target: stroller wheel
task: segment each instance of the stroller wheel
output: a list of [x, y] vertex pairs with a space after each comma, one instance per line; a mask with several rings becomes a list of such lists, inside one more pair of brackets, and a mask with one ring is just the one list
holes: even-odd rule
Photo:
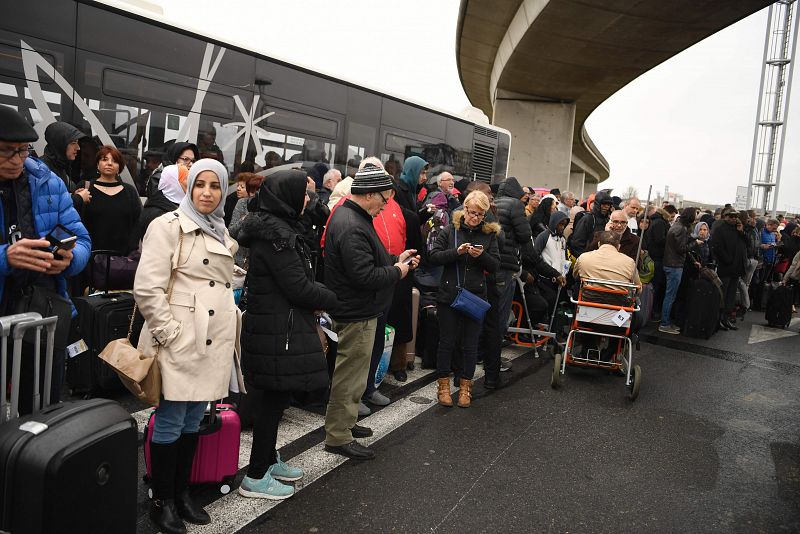
[[633, 401], [637, 398], [640, 390], [641, 380], [641, 369], [639, 365], [635, 365], [631, 371], [631, 383], [628, 387], [630, 390], [628, 395], [630, 400]]

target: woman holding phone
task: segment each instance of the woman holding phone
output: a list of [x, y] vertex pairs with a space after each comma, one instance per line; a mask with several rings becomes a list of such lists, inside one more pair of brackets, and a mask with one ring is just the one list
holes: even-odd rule
[[437, 309], [439, 321], [440, 338], [437, 356], [438, 402], [444, 406], [453, 406], [450, 391], [450, 376], [453, 354], [458, 340], [461, 340], [464, 359], [461, 376], [457, 377], [459, 385], [458, 407], [470, 407], [472, 381], [477, 360], [478, 344], [481, 328], [480, 324], [450, 307], [458, 292], [459, 286], [488, 301], [486, 274], [495, 272], [500, 266], [498, 243], [500, 227], [497, 223], [486, 223], [485, 217], [491, 203], [485, 193], [475, 190], [467, 196], [462, 209], [453, 213], [453, 221], [440, 232], [429, 254], [430, 264], [444, 266], [437, 297]]

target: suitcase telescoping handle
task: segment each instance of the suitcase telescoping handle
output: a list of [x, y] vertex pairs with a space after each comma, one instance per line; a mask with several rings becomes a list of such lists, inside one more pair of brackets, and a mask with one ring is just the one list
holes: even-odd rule
[[[0, 317], [0, 333], [2, 336], [2, 345], [0, 349], [1, 360], [0, 365], [0, 384], [5, 388], [8, 383], [7, 371], [8, 351], [8, 340], [14, 326], [22, 322], [41, 319], [41, 314], [33, 312], [27, 312], [8, 316]], [[9, 403], [6, 397], [6, 392], [4, 389], [0, 396], [0, 424], [17, 415], [14, 411], [9, 417]], [[18, 389], [16, 383], [12, 389]]]
[[[33, 358], [34, 362], [33, 411], [37, 411], [50, 404], [50, 393], [52, 378], [52, 366], [55, 335], [58, 317], [54, 317], [31, 319], [16, 323], [11, 331], [14, 339], [13, 350], [11, 400], [11, 409], [10, 418], [16, 417], [18, 412], [20, 381], [20, 372], [22, 352], [22, 342], [26, 332], [32, 329], [36, 329]], [[42, 328], [46, 329], [47, 334], [45, 354], [44, 395], [44, 403], [42, 406], [39, 383], [40, 370], [41, 338], [40, 334]]]

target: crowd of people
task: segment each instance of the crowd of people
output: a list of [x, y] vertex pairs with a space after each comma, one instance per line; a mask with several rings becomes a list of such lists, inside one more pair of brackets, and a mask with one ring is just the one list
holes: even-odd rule
[[[238, 491], [246, 498], [284, 499], [292, 495], [303, 470], [284, 462], [276, 450], [278, 425], [293, 396], [326, 392], [325, 451], [359, 460], [375, 458], [375, 451], [357, 440], [372, 435], [372, 429], [358, 424], [358, 418], [392, 402], [374, 384], [384, 347], [386, 324], [395, 328], [389, 372], [402, 383], [416, 364], [408, 357], [418, 308], [434, 309], [439, 331], [434, 364], [439, 405], [469, 408], [477, 363], [483, 362], [486, 389], [503, 387], [502, 372], [511, 368], [501, 357], [515, 298], [524, 298], [531, 322], [545, 329], [556, 309], [568, 303], [573, 283], [587, 277], [630, 282], [642, 287], [637, 329], [649, 319], [659, 321], [658, 331], [673, 335], [693, 328], [698, 305], [693, 300], [694, 282], [704, 279], [720, 294], [712, 312], [715, 330], [735, 330], [737, 319], [765, 303], [771, 284], [800, 280], [800, 227], [797, 220], [764, 218], [726, 206], [713, 212], [671, 206], [643, 206], [638, 198], [619, 199], [604, 189], [584, 199], [555, 189], [542, 196], [512, 176], [496, 184], [460, 179], [443, 170], [433, 175], [430, 163], [418, 156], [407, 157], [402, 165], [367, 156], [349, 177], [319, 161], [309, 168], [282, 169], [265, 176], [244, 170], [235, 177], [236, 188], [229, 194], [228, 168], [190, 143], [174, 143], [163, 161], [145, 180], [148, 197], [143, 207], [137, 190], [120, 179], [123, 157], [112, 145], [99, 148], [96, 157], [96, 177], [76, 183], [66, 171], [78, 153], [80, 131], [65, 123], [54, 123], [44, 131], [48, 144], [42, 161], [28, 155], [38, 135], [18, 113], [0, 105], [0, 184], [5, 242], [0, 249], [2, 316], [17, 311], [24, 294], [45, 289], [65, 301], [94, 283], [86, 271], [92, 249], [139, 259], [132, 292], [144, 321], [138, 347], [145, 355], [157, 355], [163, 388], [151, 440], [152, 521], [162, 532], [185, 532], [184, 522], [203, 524], [212, 520], [188, 493], [188, 479], [206, 404], [235, 392], [251, 399], [253, 438], [249, 467]], [[75, 247], [53, 250], [45, 235], [58, 223], [77, 236]], [[59, 399], [64, 356], [55, 363], [53, 395]], [[319, 326], [328, 317], [336, 339], [329, 338]]]

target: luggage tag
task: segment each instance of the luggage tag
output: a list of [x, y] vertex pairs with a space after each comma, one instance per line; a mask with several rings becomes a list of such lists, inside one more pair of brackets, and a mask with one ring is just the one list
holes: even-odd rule
[[73, 358], [87, 351], [88, 347], [84, 340], [82, 338], [76, 342], [67, 346], [67, 352], [68, 358]]
[[623, 309], [621, 309], [612, 317], [612, 320], [618, 327], [622, 327], [628, 320], [632, 315]]

